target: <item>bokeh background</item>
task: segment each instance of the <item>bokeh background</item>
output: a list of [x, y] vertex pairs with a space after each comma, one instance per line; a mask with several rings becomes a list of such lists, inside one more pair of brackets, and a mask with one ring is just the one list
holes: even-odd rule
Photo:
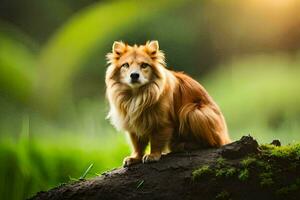
[[0, 4], [0, 199], [24, 199], [41, 190], [45, 190], [63, 183], [77, 179], [83, 176], [87, 178], [99, 175], [104, 171], [121, 165], [123, 157], [130, 152], [125, 135], [116, 131], [105, 118], [108, 108], [105, 98], [104, 78], [106, 67], [105, 54], [110, 51], [114, 40], [123, 40], [130, 44], [141, 43], [154, 39], [159, 41], [160, 47], [166, 54], [168, 66], [172, 69], [184, 71], [202, 83], [220, 106], [226, 118], [232, 140], [238, 139], [243, 135], [251, 134], [261, 143], [268, 143], [275, 139], [279, 139], [285, 144], [300, 141], [300, 1], [296, 0], [203, 0], [197, 1], [185, 0], [142, 1], [76, 0], [2, 0]]

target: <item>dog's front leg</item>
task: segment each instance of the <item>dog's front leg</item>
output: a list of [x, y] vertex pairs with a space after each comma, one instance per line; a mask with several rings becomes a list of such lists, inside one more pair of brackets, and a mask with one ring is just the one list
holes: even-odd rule
[[135, 134], [137, 133], [129, 133], [131, 144], [132, 142], [133, 151], [132, 149], [132, 154], [124, 159], [123, 164], [124, 167], [128, 166], [141, 162], [142, 160], [143, 154], [144, 156], [145, 149], [148, 143], [148, 138], [144, 137], [139, 137]]
[[169, 128], [163, 128], [165, 129], [153, 133], [150, 137], [150, 154], [148, 154], [144, 155], [143, 160], [144, 163], [153, 162], [158, 161], [160, 158], [163, 151], [167, 146], [170, 141], [172, 135], [173, 129], [168, 127]]

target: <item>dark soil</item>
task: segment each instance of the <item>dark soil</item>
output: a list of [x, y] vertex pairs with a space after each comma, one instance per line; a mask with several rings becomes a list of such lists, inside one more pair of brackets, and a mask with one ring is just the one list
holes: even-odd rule
[[274, 199], [300, 199], [300, 164], [299, 157], [295, 156], [289, 157], [272, 156], [258, 146], [258, 144], [251, 136], [244, 136], [240, 140], [217, 149], [210, 149], [181, 153], [171, 153], [162, 157], [160, 161], [156, 163], [144, 164], [138, 164], [128, 168], [120, 168], [104, 173], [100, 176], [89, 180], [78, 181], [70, 184], [60, 186], [45, 192], [40, 192], [30, 199], [39, 200], [53, 200], [68, 199], [72, 200], [87, 199], [93, 200], [120, 199], [124, 200], [129, 199], [145, 200], [166, 199], [174, 200], [195, 199], [207, 200], [216, 199], [241, 199], [245, 200]]

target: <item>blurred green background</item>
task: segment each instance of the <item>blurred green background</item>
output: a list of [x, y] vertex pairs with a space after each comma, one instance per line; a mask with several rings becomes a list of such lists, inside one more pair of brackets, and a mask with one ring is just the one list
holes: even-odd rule
[[25, 199], [40, 190], [44, 190], [81, 177], [88, 167], [93, 164], [86, 177], [92, 177], [112, 168], [120, 166], [123, 159], [130, 151], [125, 135], [116, 131], [105, 119], [108, 108], [105, 98], [104, 74], [106, 69], [105, 54], [110, 51], [114, 40], [123, 40], [130, 44], [143, 43], [154, 38], [159, 41], [161, 49], [166, 53], [167, 62], [171, 69], [184, 71], [201, 82], [220, 106], [226, 118], [232, 140], [238, 139], [243, 135], [251, 134], [261, 143], [266, 143], [279, 138], [284, 144], [293, 143], [300, 140], [300, 0], [250, 0], [246, 1], [230, 0], [208, 0], [194, 1], [173, 0], [153, 1], [39, 0], [2, 0], [0, 4], [0, 199]]

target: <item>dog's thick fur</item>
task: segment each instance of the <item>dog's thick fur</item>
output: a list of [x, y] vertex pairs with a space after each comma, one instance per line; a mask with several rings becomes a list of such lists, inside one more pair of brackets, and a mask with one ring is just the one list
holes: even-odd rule
[[[165, 150], [174, 151], [188, 150], [193, 148], [214, 147], [218, 147], [230, 142], [225, 121], [220, 109], [207, 92], [198, 82], [183, 73], [169, 70], [165, 66], [165, 58], [163, 53], [159, 50], [158, 41], [152, 41], [140, 46], [135, 45], [131, 46], [122, 42], [115, 42], [111, 53], [107, 54], [108, 65], [109, 64], [106, 74], [106, 84], [107, 88], [106, 92], [110, 107], [108, 117], [117, 129], [127, 131], [133, 147], [133, 152], [131, 156], [124, 159], [124, 165], [130, 165], [141, 161], [148, 162], [160, 160], [161, 155]], [[139, 80], [133, 82], [130, 78], [133, 72], [141, 74]], [[150, 141], [150, 154], [144, 155], [145, 148]]]

